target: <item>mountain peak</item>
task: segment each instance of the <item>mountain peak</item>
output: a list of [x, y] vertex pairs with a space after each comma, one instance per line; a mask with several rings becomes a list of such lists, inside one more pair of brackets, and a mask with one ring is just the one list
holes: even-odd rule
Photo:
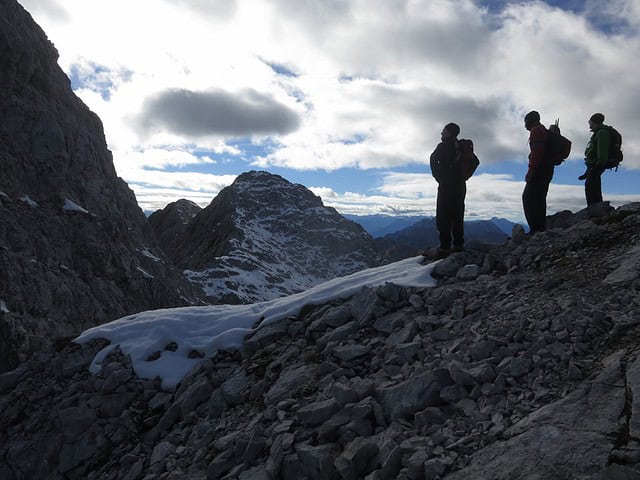
[[321, 199], [302, 185], [289, 182], [281, 176], [262, 171], [250, 171], [240, 175], [232, 185], [223, 189], [210, 205], [197, 214], [173, 244], [176, 248], [166, 248], [185, 271], [191, 280], [201, 286], [215, 302], [242, 303], [268, 300], [307, 289], [325, 280], [349, 274], [379, 264], [373, 241], [362, 227], [344, 218], [333, 209], [324, 206]]
[[324, 207], [320, 198], [302, 185], [289, 182], [281, 176], [264, 171], [251, 171], [239, 175], [231, 186], [227, 188], [239, 195], [235, 198], [245, 204], [253, 204], [264, 213], [271, 208], [279, 209], [283, 204], [291, 208], [302, 209]]

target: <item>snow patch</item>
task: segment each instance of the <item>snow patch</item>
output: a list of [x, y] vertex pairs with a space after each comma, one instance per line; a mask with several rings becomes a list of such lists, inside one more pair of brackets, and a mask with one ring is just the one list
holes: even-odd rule
[[[163, 390], [174, 390], [183, 377], [203, 358], [189, 358], [189, 353], [195, 350], [203, 354], [205, 358], [215, 356], [219, 349], [241, 348], [244, 338], [255, 329], [251, 328], [258, 320], [264, 325], [298, 314], [305, 305], [318, 305], [352, 296], [364, 287], [373, 287], [388, 283], [409, 287], [432, 287], [436, 283], [431, 274], [435, 263], [424, 266], [422, 256], [403, 260], [389, 265], [368, 269], [343, 277], [330, 280], [301, 293], [249, 305], [217, 305], [201, 307], [186, 307], [148, 311], [128, 316], [83, 332], [74, 342], [82, 344], [97, 338], [108, 339], [111, 343], [97, 354], [90, 366], [91, 373], [100, 372], [102, 362], [111, 351], [118, 346], [123, 353], [130, 356], [136, 374], [142, 378], [161, 377]], [[166, 345], [173, 342], [179, 346], [176, 351], [165, 350]], [[156, 360], [148, 360], [153, 354], [162, 353]]]
[[39, 204], [32, 199], [31, 198], [29, 195], [24, 195], [18, 199], [23, 202], [29, 206], [33, 208], [38, 208], [39, 206]]
[[157, 262], [162, 262], [162, 260], [158, 257], [153, 254], [149, 249], [145, 249], [143, 250], [138, 250], [141, 254]]
[[85, 209], [80, 206], [69, 199], [67, 198], [62, 208], [64, 210], [62, 211], [79, 212], [88, 214], [89, 212]]
[[0, 313], [10, 313], [10, 312], [4, 300], [0, 300]]
[[140, 267], [136, 267], [138, 271], [140, 271], [143, 275], [146, 278], [150, 279], [154, 279], [155, 277], [151, 274], [147, 272], [142, 268]]

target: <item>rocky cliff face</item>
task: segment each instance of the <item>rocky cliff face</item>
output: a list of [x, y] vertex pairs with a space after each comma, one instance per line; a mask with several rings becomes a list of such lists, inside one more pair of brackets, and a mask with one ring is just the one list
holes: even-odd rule
[[150, 230], [131, 190], [116, 174], [100, 121], [71, 91], [69, 80], [57, 65], [57, 51], [25, 10], [14, 0], [0, 0], [0, 172], [0, 345], [0, 371], [12, 368], [29, 353], [39, 350], [59, 337], [73, 335], [92, 325], [103, 323], [129, 312], [190, 303], [197, 297], [193, 289], [175, 269], [167, 264], [152, 238]]
[[407, 289], [391, 285], [365, 290], [347, 300], [306, 309], [298, 315], [258, 329], [238, 351], [222, 351], [195, 368], [172, 393], [160, 391], [158, 382], [135, 378], [129, 360], [116, 351], [103, 363], [102, 371], [93, 377], [86, 369], [102, 343], [60, 345], [61, 351], [42, 354], [0, 378], [0, 478], [91, 478], [292, 479], [512, 480], [537, 478], [598, 480], [639, 478], [640, 472], [640, 313], [640, 203], [612, 211], [563, 213], [549, 219], [549, 231], [529, 237], [517, 230], [505, 245], [453, 254], [436, 265], [437, 288]]
[[321, 199], [301, 185], [295, 185], [278, 176], [264, 172], [253, 171], [240, 175], [232, 185], [222, 190], [210, 205], [197, 214], [177, 239], [178, 248], [169, 248], [177, 265], [187, 270], [187, 275], [216, 301], [227, 303], [251, 303], [275, 298], [304, 290], [325, 280], [349, 274], [378, 264], [379, 260], [371, 238], [362, 227], [345, 219], [333, 209], [323, 206]]
[[151, 214], [148, 219], [150, 226], [163, 250], [171, 257], [175, 257], [181, 249], [180, 238], [193, 218], [203, 209], [193, 202], [185, 199], [182, 199], [175, 202], [169, 203], [166, 207]]

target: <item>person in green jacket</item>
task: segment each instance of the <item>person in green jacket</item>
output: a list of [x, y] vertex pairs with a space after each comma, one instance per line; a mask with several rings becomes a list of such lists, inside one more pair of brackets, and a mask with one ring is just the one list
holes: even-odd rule
[[609, 129], [604, 123], [605, 116], [601, 113], [594, 113], [589, 120], [589, 127], [591, 132], [593, 132], [585, 151], [585, 162], [587, 169], [585, 173], [578, 178], [585, 181], [585, 194], [588, 207], [589, 206], [603, 201], [602, 195], [601, 180], [602, 173], [605, 171], [609, 153], [610, 138]]

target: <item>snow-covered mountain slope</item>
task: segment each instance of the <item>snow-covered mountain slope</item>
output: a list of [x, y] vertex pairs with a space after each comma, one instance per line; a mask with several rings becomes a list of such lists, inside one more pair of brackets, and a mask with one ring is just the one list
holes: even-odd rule
[[265, 172], [253, 171], [239, 176], [232, 185], [222, 190], [212, 203], [195, 216], [178, 240], [180, 249], [172, 253], [176, 262], [193, 282], [199, 285], [217, 302], [230, 303], [250, 303], [268, 300], [305, 290], [326, 280], [379, 265], [379, 259], [375, 251], [373, 240], [361, 226], [345, 219], [332, 208], [325, 207], [320, 199], [302, 185], [293, 184], [279, 176]]

